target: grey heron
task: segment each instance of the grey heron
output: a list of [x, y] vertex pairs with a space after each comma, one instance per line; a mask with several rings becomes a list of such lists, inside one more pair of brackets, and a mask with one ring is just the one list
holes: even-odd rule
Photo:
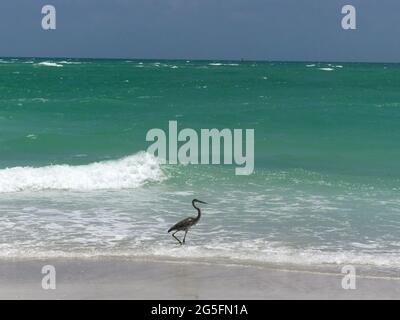
[[[176, 231], [171, 235], [182, 245], [185, 243], [185, 239], [188, 231], [193, 226], [200, 220], [201, 216], [201, 210], [196, 205], [196, 203], [200, 203], [207, 204], [206, 202], [201, 201], [197, 199], [193, 199], [192, 202], [192, 206], [197, 210], [198, 214], [196, 217], [189, 217], [182, 220], [177, 223], [168, 230], [168, 234], [172, 231]], [[178, 239], [175, 235], [178, 231], [185, 231], [185, 234], [182, 241]]]

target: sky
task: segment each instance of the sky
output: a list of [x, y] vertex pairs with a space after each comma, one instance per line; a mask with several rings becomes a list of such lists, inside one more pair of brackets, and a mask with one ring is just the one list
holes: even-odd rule
[[[57, 57], [167, 59], [252, 60], [309, 61], [400, 62], [400, 0], [189, 0], [0, 0], [0, 57]], [[352, 4], [356, 9], [357, 30], [344, 30], [341, 25], [343, 5]], [[56, 30], [43, 30], [41, 25], [42, 17], [41, 8], [48, 3], [56, 8]]]

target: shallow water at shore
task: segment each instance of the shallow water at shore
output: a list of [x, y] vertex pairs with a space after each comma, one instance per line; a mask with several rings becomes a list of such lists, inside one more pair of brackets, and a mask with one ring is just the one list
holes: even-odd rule
[[[400, 151], [399, 65], [359, 64], [328, 65], [322, 64], [194, 61], [76, 60], [3, 59], [0, 65], [1, 91], [0, 108], [0, 258], [88, 257], [109, 256], [221, 261], [236, 264], [263, 264], [298, 269], [332, 268], [346, 264], [354, 264], [369, 272], [396, 275], [400, 267], [400, 169], [398, 162]], [[154, 158], [144, 153], [148, 145], [145, 140], [146, 132], [155, 127], [166, 129], [170, 120], [177, 120], [179, 128], [255, 128], [255, 173], [250, 176], [235, 176], [233, 166], [160, 165]], [[178, 247], [166, 230], [177, 221], [195, 213], [189, 202], [194, 198], [207, 201], [201, 221], [188, 235], [186, 247]]]

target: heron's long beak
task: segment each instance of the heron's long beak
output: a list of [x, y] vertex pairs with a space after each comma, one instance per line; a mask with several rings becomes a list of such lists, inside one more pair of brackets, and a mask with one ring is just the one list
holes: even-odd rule
[[199, 203], [208, 204], [208, 203], [198, 200], [197, 200]]

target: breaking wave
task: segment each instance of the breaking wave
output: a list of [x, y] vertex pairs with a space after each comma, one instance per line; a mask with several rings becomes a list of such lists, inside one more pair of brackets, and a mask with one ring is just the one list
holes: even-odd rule
[[155, 157], [145, 152], [141, 152], [118, 160], [98, 162], [86, 165], [73, 166], [69, 165], [54, 165], [36, 168], [32, 167], [18, 167], [8, 168], [0, 170], [0, 193], [24, 191], [59, 190], [68, 190], [85, 191], [105, 189], [119, 189], [136, 188], [141, 186], [148, 182], [158, 182], [164, 180], [165, 177], [159, 163]]

